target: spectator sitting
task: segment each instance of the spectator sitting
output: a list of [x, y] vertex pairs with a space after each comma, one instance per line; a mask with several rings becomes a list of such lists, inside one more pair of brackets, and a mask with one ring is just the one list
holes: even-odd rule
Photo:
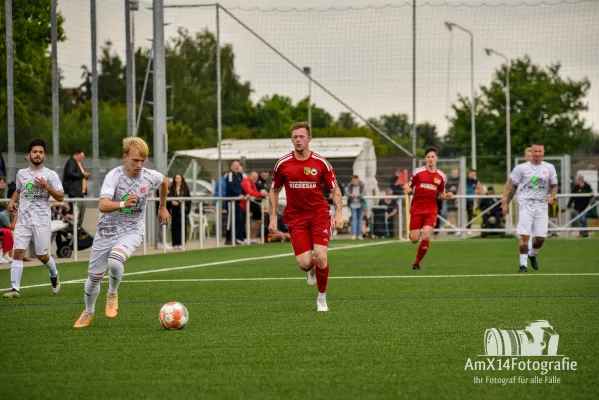
[[[485, 198], [480, 200], [479, 207], [481, 212], [485, 212], [482, 216], [482, 228], [494, 228], [499, 229], [503, 225], [501, 224], [502, 216], [501, 203], [493, 204], [500, 200], [500, 197], [494, 197], [492, 198]], [[487, 190], [487, 195], [495, 195], [495, 191], [493, 186], [489, 186]], [[483, 232], [480, 237], [484, 237], [487, 235]]]
[[[395, 237], [395, 224], [397, 216], [399, 210], [397, 200], [393, 198], [389, 197], [380, 200], [378, 205], [386, 207], [385, 219], [386, 223], [386, 231], [387, 237]], [[386, 191], [386, 195], [391, 196], [395, 194], [392, 188], [388, 188]]]
[[13, 217], [9, 215], [7, 210], [5, 210], [0, 212], [0, 237], [2, 244], [2, 252], [0, 255], [0, 264], [4, 263], [8, 263], [12, 262], [14, 242], [14, 231], [17, 219], [17, 216]]

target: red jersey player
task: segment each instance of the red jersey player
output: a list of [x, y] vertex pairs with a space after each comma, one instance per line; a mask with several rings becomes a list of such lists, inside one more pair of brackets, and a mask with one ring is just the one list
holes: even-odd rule
[[445, 189], [447, 180], [446, 175], [436, 167], [437, 159], [437, 148], [426, 148], [425, 155], [426, 166], [415, 169], [412, 174], [407, 192], [415, 191], [410, 208], [410, 227], [409, 238], [412, 243], [417, 243], [420, 239], [420, 232], [422, 228], [422, 240], [419, 246], [416, 259], [413, 265], [413, 270], [420, 270], [420, 262], [424, 257], [428, 249], [430, 238], [433, 232], [436, 223], [438, 211], [437, 204], [437, 196], [443, 200], [449, 200], [453, 198], [453, 192], [446, 193]]
[[330, 207], [324, 196], [321, 185], [323, 184], [332, 192], [335, 209], [333, 224], [335, 229], [343, 228], [341, 194], [333, 168], [327, 159], [309, 150], [309, 144], [312, 139], [310, 127], [307, 122], [297, 122], [291, 128], [291, 139], [295, 150], [279, 159], [275, 165], [269, 199], [269, 210], [270, 216], [269, 231], [273, 234], [277, 233], [277, 209], [279, 193], [284, 184], [286, 190], [287, 204], [283, 214], [283, 221], [288, 225], [292, 245], [298, 265], [306, 273], [308, 285], [318, 284], [317, 311], [328, 311], [325, 295], [328, 281], [329, 267], [327, 260], [327, 249], [331, 233]]

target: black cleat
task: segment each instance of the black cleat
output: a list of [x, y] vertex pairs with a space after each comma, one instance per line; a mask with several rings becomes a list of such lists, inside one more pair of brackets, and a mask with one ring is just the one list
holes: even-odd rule
[[519, 268], [518, 272], [527, 272], [527, 267], [522, 265]]
[[413, 265], [412, 269], [415, 270], [419, 270], [422, 268], [418, 265], [420, 264], [413, 264]]
[[531, 266], [534, 268], [532, 269], [538, 270], [539, 268], [538, 262], [537, 261], [536, 256], [528, 256], [528, 259], [530, 260]]

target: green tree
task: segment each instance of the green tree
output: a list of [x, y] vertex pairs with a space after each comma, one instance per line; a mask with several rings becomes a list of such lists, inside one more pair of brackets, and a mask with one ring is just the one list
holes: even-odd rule
[[356, 127], [358, 127], [358, 124], [355, 119], [351, 112], [341, 112], [336, 122], [336, 126], [346, 129], [350, 129], [350, 130]]
[[[12, 14], [13, 20], [14, 76], [15, 127], [17, 133], [28, 135], [33, 131], [33, 127], [43, 126], [41, 115], [48, 115], [51, 111], [51, 59], [48, 50], [51, 44], [51, 25], [50, 2], [46, 0], [29, 0], [24, 4], [13, 2]], [[7, 121], [6, 74], [6, 47], [5, 2], [0, 2], [0, 82], [0, 113], [0, 121]], [[3, 123], [0, 127], [0, 148], [6, 148], [8, 139], [7, 130], [7, 124]], [[65, 37], [63, 27], [64, 19], [60, 13], [57, 17], [58, 41], [64, 41]], [[17, 140], [17, 148], [22, 151], [21, 140]]]
[[[542, 141], [548, 154], [563, 154], [575, 152], [593, 135], [581, 113], [588, 110], [586, 99], [591, 85], [588, 79], [575, 80], [563, 77], [561, 73], [561, 65], [557, 63], [543, 67], [533, 63], [529, 56], [513, 61], [510, 69], [511, 154], [519, 154], [534, 141]], [[480, 87], [481, 95], [477, 98], [476, 115], [477, 154], [483, 158], [492, 159], [492, 164], [500, 169], [505, 167], [505, 157], [506, 151], [505, 92], [506, 64], [495, 72], [489, 85]], [[451, 141], [459, 146], [463, 154], [470, 154], [471, 136], [470, 100], [462, 95], [453, 106], [455, 116], [450, 119], [452, 126], [450, 130]]]

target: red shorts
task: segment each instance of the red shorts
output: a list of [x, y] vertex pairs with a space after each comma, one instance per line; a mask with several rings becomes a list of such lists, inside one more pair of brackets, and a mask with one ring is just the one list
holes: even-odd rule
[[323, 213], [309, 216], [304, 218], [290, 219], [287, 222], [291, 239], [291, 242], [295, 255], [299, 255], [305, 252], [313, 250], [313, 245], [317, 245], [328, 246], [331, 233], [331, 215]]
[[409, 229], [410, 231], [417, 230], [421, 230], [425, 226], [435, 227], [438, 215], [436, 214], [410, 214], [410, 218]]

